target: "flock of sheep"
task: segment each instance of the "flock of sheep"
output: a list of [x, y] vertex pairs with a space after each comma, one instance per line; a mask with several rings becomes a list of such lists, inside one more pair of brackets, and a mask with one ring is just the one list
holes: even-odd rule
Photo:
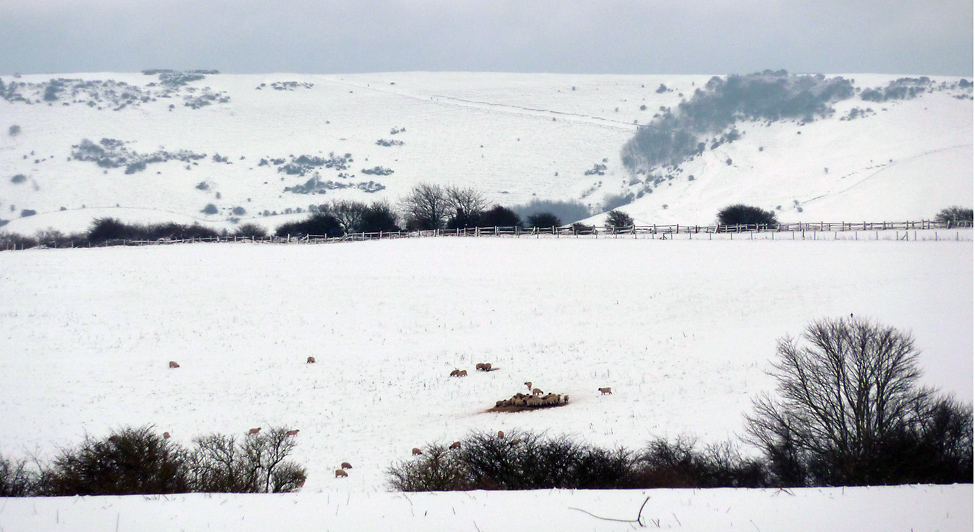
[[[509, 407], [522, 408], [537, 408], [566, 405], [569, 401], [569, 396], [551, 393], [545, 394], [540, 388], [533, 388], [533, 383], [527, 380], [524, 384], [532, 394], [517, 393], [511, 399], [497, 401], [495, 408]], [[341, 467], [335, 471], [335, 478], [348, 478], [347, 470], [353, 468], [349, 462], [342, 462]], [[476, 370], [485, 372], [496, 371], [498, 368], [493, 368], [491, 363], [476, 363]], [[467, 370], [455, 369], [450, 373], [450, 377], [464, 377], [468, 376]], [[602, 395], [612, 394], [611, 388], [597, 388]], [[452, 450], [459, 449], [461, 445], [461, 441], [455, 441], [448, 448]], [[248, 436], [260, 433], [261, 427], [249, 429]], [[299, 429], [294, 429], [286, 432], [287, 436], [292, 437], [297, 436]], [[413, 448], [411, 453], [415, 456], [423, 454], [421, 448]], [[181, 366], [175, 361], [169, 361], [169, 368], [175, 369]], [[315, 357], [309, 356], [306, 360], [307, 364], [317, 363]], [[513, 446], [519, 444], [521, 440], [516, 438], [508, 443]], [[505, 436], [503, 431], [498, 431], [498, 438], [503, 439]], [[168, 439], [170, 435], [167, 431], [163, 436]]]

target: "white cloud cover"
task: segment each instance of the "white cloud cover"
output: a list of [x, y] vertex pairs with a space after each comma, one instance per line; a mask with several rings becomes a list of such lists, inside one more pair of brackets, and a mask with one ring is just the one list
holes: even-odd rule
[[0, 50], [0, 75], [15, 72], [128, 71], [154, 67], [215, 68], [231, 73], [285, 71], [310, 73], [429, 70], [609, 73], [742, 73], [769, 68], [785, 68], [791, 71], [972, 75], [972, 4], [969, 0], [865, 2], [770, 0], [688, 2], [615, 0], [598, 2], [576, 0], [521, 2], [511, 0], [454, 2], [439, 0], [296, 0], [273, 2], [215, 0], [147, 2], [142, 0], [44, 1], [9, 0], [0, 4], [0, 33], [7, 38]]

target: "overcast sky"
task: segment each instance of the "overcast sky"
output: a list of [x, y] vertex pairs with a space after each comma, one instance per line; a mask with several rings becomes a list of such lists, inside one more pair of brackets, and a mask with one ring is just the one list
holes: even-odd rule
[[140, 71], [147, 68], [214, 69], [229, 73], [341, 73], [395, 71], [481, 71], [638, 74], [743, 74], [770, 68], [793, 72], [858, 73], [971, 76], [973, 69], [973, 0], [289, 0], [0, 0], [0, 74]]

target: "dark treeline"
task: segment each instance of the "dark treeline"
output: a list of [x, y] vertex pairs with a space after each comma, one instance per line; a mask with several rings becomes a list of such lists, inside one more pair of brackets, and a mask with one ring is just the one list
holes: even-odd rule
[[303, 486], [307, 476], [306, 469], [287, 459], [297, 443], [285, 428], [273, 428], [264, 432], [240, 437], [216, 434], [195, 438], [192, 447], [187, 449], [169, 439], [168, 434], [159, 434], [148, 426], [134, 428], [123, 428], [102, 439], [88, 437], [78, 446], [61, 450], [51, 463], [14, 460], [0, 456], [0, 497], [160, 494], [200, 492], [215, 493], [266, 493], [293, 492]]
[[309, 214], [305, 219], [281, 224], [272, 232], [255, 223], [245, 223], [232, 230], [216, 230], [197, 223], [188, 225], [171, 222], [152, 224], [127, 223], [115, 218], [97, 218], [86, 232], [67, 234], [52, 229], [41, 231], [32, 237], [0, 231], [0, 249], [24, 249], [42, 245], [49, 247], [81, 247], [135, 241], [183, 240], [190, 239], [291, 237], [321, 236], [332, 238], [349, 234], [482, 227], [555, 227], [590, 216], [588, 208], [577, 202], [535, 200], [526, 205], [513, 208], [490, 204], [480, 192], [474, 189], [423, 183], [415, 186], [395, 207], [386, 201], [377, 201], [370, 204], [353, 200], [337, 200], [309, 207]]

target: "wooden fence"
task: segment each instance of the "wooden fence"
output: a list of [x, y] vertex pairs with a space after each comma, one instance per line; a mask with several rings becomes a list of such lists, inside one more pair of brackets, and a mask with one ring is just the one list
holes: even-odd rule
[[235, 242], [273, 244], [314, 244], [410, 238], [453, 237], [586, 237], [597, 238], [604, 237], [640, 236], [663, 239], [672, 238], [682, 234], [689, 235], [730, 235], [733, 240], [735, 234], [764, 234], [791, 233], [793, 237], [806, 238], [806, 233], [810, 233], [815, 240], [817, 233], [876, 232], [885, 231], [905, 231], [905, 237], [896, 236], [900, 240], [909, 240], [909, 231], [916, 231], [960, 229], [972, 229], [972, 222], [942, 222], [922, 220], [898, 222], [812, 222], [762, 225], [750, 224], [724, 225], [649, 225], [609, 228], [574, 224], [570, 226], [544, 228], [500, 227], [486, 227], [459, 229], [443, 229], [424, 231], [408, 231], [353, 233], [338, 237], [328, 237], [324, 235], [255, 237], [229, 236], [179, 239], [165, 238], [154, 240], [107, 240], [93, 245], [98, 247], [160, 245], [183, 243], [222, 243]]

